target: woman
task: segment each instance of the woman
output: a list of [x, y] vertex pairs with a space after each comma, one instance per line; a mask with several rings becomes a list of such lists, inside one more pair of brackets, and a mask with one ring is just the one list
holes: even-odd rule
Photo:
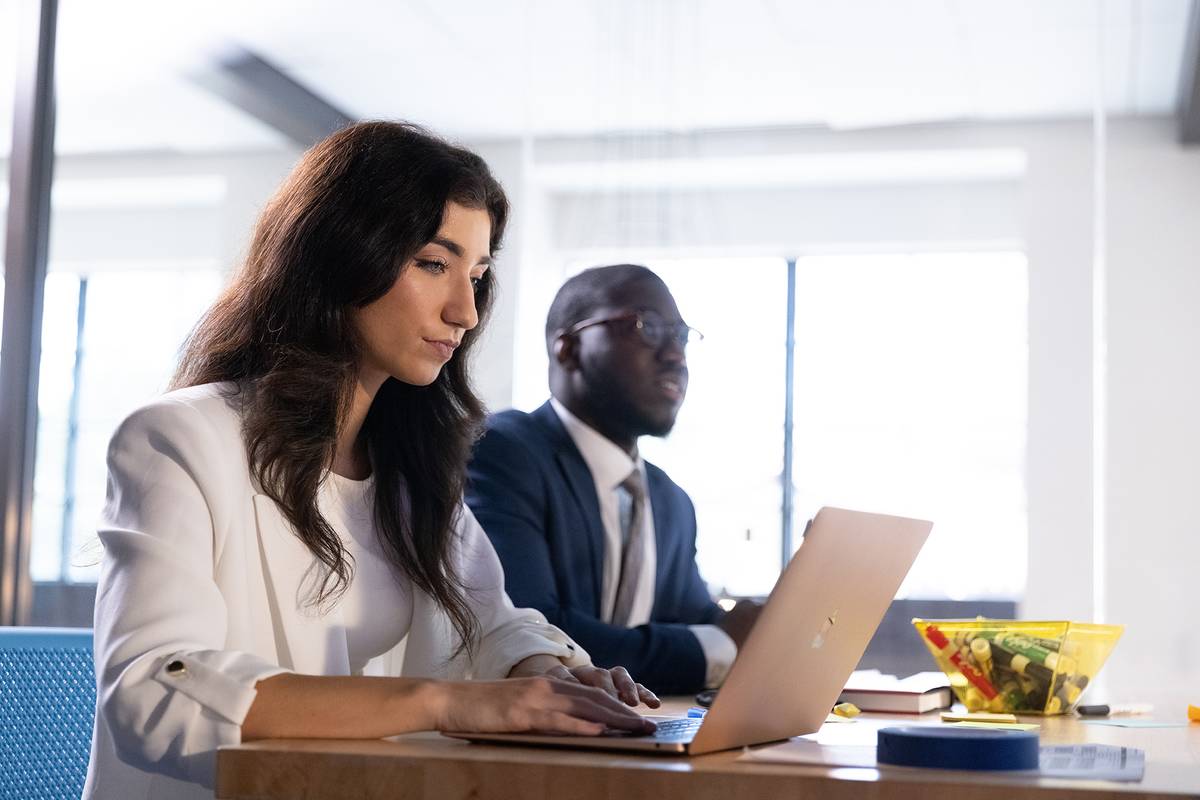
[[495, 552], [461, 500], [466, 460], [483, 413], [468, 381], [467, 359], [493, 295], [492, 260], [504, 232], [508, 201], [480, 158], [407, 125], [368, 122], [339, 132], [309, 151], [265, 210], [254, 232], [245, 267], [198, 325], [184, 351], [172, 392], [133, 413], [115, 433], [109, 451], [109, 498], [99, 535], [105, 549], [95, 614], [98, 709], [85, 797], [211, 797], [216, 747], [263, 737], [379, 737], [417, 730], [601, 732], [606, 726], [647, 733], [654, 727], [627, 707], [659, 701], [621, 669], [598, 670], [579, 647], [535, 612], [511, 607]]

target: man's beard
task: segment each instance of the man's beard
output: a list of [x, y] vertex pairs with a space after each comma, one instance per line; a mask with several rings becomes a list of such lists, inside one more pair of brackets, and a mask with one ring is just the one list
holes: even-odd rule
[[658, 437], [666, 437], [673, 429], [676, 419], [676, 414], [669, 414], [666, 419], [658, 419], [639, 408], [628, 395], [619, 388], [619, 382], [605, 370], [583, 364], [581, 368], [590, 388], [589, 397], [593, 411], [600, 420], [615, 422], [615, 426], [636, 437], [647, 435]]

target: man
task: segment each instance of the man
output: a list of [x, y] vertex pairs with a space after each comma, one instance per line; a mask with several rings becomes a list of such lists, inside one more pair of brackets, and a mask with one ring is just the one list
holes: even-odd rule
[[711, 599], [695, 565], [696, 520], [692, 501], [663, 471], [639, 458], [637, 442], [642, 435], [665, 436], [672, 428], [688, 387], [685, 347], [695, 333], [683, 320], [663, 280], [643, 266], [618, 265], [587, 270], [567, 281], [554, 299], [545, 325], [552, 399], [531, 414], [513, 410], [493, 416], [470, 465], [467, 501], [496, 548], [505, 570], [507, 591], [516, 605], [535, 607], [587, 649], [597, 665], [624, 666], [657, 693], [689, 693], [721, 682], [758, 614], [759, 605], [743, 602], [726, 615]]

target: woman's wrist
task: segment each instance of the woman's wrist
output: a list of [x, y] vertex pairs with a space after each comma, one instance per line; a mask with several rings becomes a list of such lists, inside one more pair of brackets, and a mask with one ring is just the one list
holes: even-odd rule
[[562, 661], [557, 657], [546, 654], [535, 654], [524, 659], [513, 666], [507, 677], [512, 678], [541, 676], [553, 669], [564, 666]]
[[433, 679], [407, 682], [400, 691], [392, 692], [388, 712], [389, 716], [394, 719], [409, 721], [408, 728], [412, 730], [441, 730], [449, 716], [449, 712], [453, 697], [453, 682]]

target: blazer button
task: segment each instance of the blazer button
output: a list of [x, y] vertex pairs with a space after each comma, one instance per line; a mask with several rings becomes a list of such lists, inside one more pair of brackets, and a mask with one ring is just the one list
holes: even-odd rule
[[166, 665], [166, 671], [169, 676], [177, 678], [185, 677], [188, 671], [186, 665], [180, 660], [173, 660]]

